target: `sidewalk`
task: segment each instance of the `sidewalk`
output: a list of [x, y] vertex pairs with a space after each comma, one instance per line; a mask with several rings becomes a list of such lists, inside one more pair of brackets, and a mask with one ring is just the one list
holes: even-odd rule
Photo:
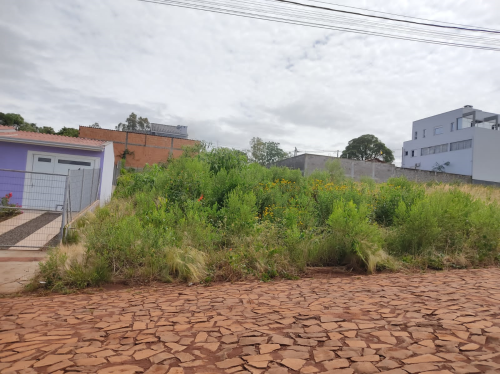
[[45, 258], [47, 252], [35, 251], [26, 251], [4, 250], [0, 250], [0, 294], [14, 293], [22, 290], [24, 286], [35, 273], [38, 269], [38, 263]]

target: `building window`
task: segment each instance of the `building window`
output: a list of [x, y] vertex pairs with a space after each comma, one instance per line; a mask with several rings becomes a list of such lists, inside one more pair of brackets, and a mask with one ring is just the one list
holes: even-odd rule
[[438, 135], [443, 134], [444, 130], [443, 132], [443, 126], [438, 127], [434, 128], [434, 135]]
[[423, 132], [423, 138], [427, 137], [426, 136], [426, 129], [424, 129]]
[[443, 145], [439, 145], [430, 147], [422, 148], [421, 150], [421, 154], [422, 156], [426, 155], [435, 154], [446, 152], [448, 151], [448, 144], [441, 144]]
[[450, 125], [450, 132], [453, 132], [454, 128], [454, 124], [453, 121]]
[[475, 118], [474, 113], [470, 113], [466, 114], [462, 117], [457, 119], [457, 130], [466, 129], [464, 128], [474, 127]]
[[417, 137], [418, 133], [419, 132], [415, 131], [414, 136], [414, 140], [417, 140], [418, 136]]
[[459, 142], [450, 143], [450, 151], [455, 151], [459, 150], [472, 148], [472, 139], [468, 139], [470, 140], [459, 141]]
[[413, 149], [411, 155], [413, 158], [414, 156], [415, 151]]
[[408, 151], [405, 151], [405, 156], [408, 156]]
[[58, 162], [60, 164], [68, 164], [72, 165], [87, 166], [91, 166], [91, 163], [89, 162], [80, 161], [66, 160], [59, 159]]

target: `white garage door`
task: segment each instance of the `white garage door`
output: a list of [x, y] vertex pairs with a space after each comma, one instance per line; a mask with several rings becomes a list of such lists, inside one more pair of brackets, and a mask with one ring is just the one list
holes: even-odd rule
[[69, 170], [88, 169], [93, 169], [98, 166], [95, 158], [78, 157], [63, 155], [39, 154], [35, 153], [28, 157], [32, 157], [32, 168], [33, 174], [28, 173], [26, 177], [26, 181], [23, 197], [23, 208], [28, 209], [61, 210], [64, 199], [66, 176]]

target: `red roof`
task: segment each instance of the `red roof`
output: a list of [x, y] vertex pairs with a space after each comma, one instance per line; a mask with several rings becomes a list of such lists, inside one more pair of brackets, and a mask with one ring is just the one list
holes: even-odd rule
[[13, 130], [15, 130], [15, 128], [11, 126], [0, 125], [0, 131]]
[[33, 142], [38, 143], [47, 143], [67, 145], [71, 145], [89, 147], [99, 147], [101, 148], [110, 141], [105, 141], [82, 138], [71, 137], [65, 136], [22, 131], [17, 131], [12, 127], [0, 125], [0, 141], [13, 141], [23, 143], [23, 139], [30, 143]]

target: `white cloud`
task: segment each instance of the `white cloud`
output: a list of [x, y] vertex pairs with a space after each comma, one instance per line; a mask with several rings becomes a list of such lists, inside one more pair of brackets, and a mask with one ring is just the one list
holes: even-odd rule
[[[53, 127], [88, 125], [98, 121], [103, 127], [113, 128], [133, 111], [156, 122], [186, 124], [191, 137], [243, 149], [253, 135], [280, 142], [286, 150], [341, 150], [351, 138], [367, 133], [375, 134], [399, 155], [403, 141], [411, 137], [411, 121], [470, 104], [488, 111], [499, 112], [498, 95], [500, 91], [500, 64], [496, 63], [499, 53], [439, 46], [345, 33], [214, 14], [128, 0], [105, 0], [97, 2], [74, 0], [70, 2], [25, 0], [0, 3], [0, 111], [21, 113], [30, 122]], [[343, 0], [343, 4], [427, 18], [498, 28], [500, 5], [490, 1], [436, 1], [402, 2]]]

